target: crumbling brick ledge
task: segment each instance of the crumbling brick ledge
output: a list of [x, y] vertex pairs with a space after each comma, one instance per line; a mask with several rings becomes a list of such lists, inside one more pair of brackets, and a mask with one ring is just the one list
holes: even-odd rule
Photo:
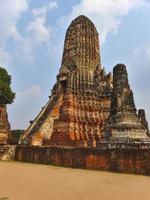
[[89, 148], [81, 147], [83, 148], [72, 147], [74, 148], [66, 147], [48, 147], [28, 146], [18, 146], [16, 149], [15, 158], [13, 158], [17, 161], [44, 164], [50, 164], [58, 166], [87, 169], [104, 170], [116, 172], [127, 173], [141, 174], [146, 175], [150, 175], [150, 149], [103, 149]]

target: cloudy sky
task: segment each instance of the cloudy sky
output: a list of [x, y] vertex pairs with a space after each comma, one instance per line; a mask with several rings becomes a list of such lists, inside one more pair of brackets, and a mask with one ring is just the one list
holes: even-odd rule
[[134, 93], [135, 101], [137, 108], [145, 108], [147, 117], [150, 123], [150, 26], [149, 22], [150, 18], [150, 7], [149, 0], [0, 0], [0, 66], [5, 67], [12, 76], [12, 88], [16, 93], [16, 97], [14, 103], [8, 106], [9, 119], [13, 129], [22, 129], [28, 127], [29, 120], [33, 120], [44, 104], [48, 101], [48, 97], [51, 93], [51, 89], [56, 80], [56, 76], [60, 67], [64, 39], [66, 30], [72, 20], [79, 15], [83, 14], [90, 18], [95, 24], [99, 33], [101, 51], [102, 63], [107, 72], [112, 71], [113, 66], [118, 63], [122, 63], [126, 64], [129, 74], [129, 80]]

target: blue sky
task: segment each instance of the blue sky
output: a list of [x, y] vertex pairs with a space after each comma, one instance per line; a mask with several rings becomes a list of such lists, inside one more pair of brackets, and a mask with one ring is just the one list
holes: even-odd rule
[[13, 129], [24, 128], [28, 128], [29, 120], [33, 120], [40, 110], [48, 100], [52, 87], [56, 80], [56, 76], [60, 67], [63, 48], [63, 44], [66, 30], [72, 20], [79, 15], [83, 14], [90, 18], [95, 24], [99, 33], [99, 37], [101, 49], [101, 54], [102, 64], [105, 68], [107, 72], [112, 71], [113, 66], [118, 63], [122, 63], [126, 64], [129, 74], [129, 80], [134, 93], [135, 101], [137, 109], [145, 107], [148, 120], [150, 123], [150, 46], [150, 27], [149, 23], [150, 15], [150, 5], [148, 0], [60, 0], [0, 0], [0, 65], [6, 68], [12, 76], [12, 87], [16, 94], [16, 98], [13, 104], [8, 106], [9, 119]]

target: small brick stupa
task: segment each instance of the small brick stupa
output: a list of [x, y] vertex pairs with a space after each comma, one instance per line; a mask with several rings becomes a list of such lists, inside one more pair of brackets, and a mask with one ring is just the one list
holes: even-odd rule
[[3, 105], [0, 105], [0, 144], [7, 144], [8, 142], [8, 138], [9, 140], [11, 136], [10, 129], [10, 125], [8, 121], [8, 118], [7, 109], [5, 105], [1, 106]]

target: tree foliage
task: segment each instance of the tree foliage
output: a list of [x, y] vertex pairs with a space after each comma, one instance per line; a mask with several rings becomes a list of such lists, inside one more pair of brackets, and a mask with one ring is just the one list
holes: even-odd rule
[[15, 93], [12, 90], [10, 86], [11, 84], [11, 77], [6, 70], [7, 69], [5, 69], [1, 67], [0, 68], [0, 105], [2, 105], [11, 104], [13, 101], [15, 97]]
[[18, 130], [12, 130], [11, 132], [11, 136], [12, 136], [10, 140], [10, 143], [13, 144], [18, 144], [19, 140], [21, 136], [24, 132], [24, 130], [16, 129]]

